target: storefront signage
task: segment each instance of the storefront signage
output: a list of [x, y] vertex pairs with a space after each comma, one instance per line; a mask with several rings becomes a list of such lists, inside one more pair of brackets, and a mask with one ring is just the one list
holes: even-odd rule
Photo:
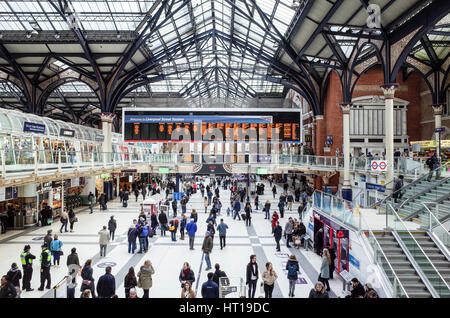
[[349, 261], [353, 266], [359, 270], [360, 268], [360, 264], [359, 260], [354, 257], [350, 254], [349, 255]]
[[[417, 141], [411, 142], [411, 145], [418, 144], [419, 144], [421, 148], [431, 148], [436, 147], [438, 146], [438, 142], [435, 140], [429, 140], [425, 141]], [[443, 140], [441, 141], [441, 145], [442, 147], [444, 142], [448, 142], [448, 144], [450, 144], [450, 140]]]
[[24, 122], [24, 132], [38, 133], [43, 134], [45, 133], [45, 125], [36, 123], [28, 122]]
[[75, 179], [71, 179], [71, 187], [78, 187], [80, 185], [80, 181], [79, 178], [73, 178]]
[[137, 171], [137, 169], [128, 169], [124, 170], [121, 170], [122, 173], [136, 173]]
[[169, 168], [165, 167], [161, 167], [163, 168], [159, 168], [158, 171], [158, 172], [162, 174], [166, 174], [169, 173]]
[[14, 199], [18, 197], [18, 188], [16, 187], [9, 187], [5, 188], [5, 200], [7, 200]]
[[305, 135], [305, 142], [312, 142], [312, 135]]
[[268, 174], [268, 169], [266, 168], [257, 168], [257, 174]]
[[377, 190], [379, 192], [385, 192], [386, 188], [385, 186], [377, 184], [370, 183], [366, 183], [366, 189], [369, 190]]
[[60, 130], [60, 136], [69, 137], [75, 137], [75, 131], [73, 130], [62, 128]]

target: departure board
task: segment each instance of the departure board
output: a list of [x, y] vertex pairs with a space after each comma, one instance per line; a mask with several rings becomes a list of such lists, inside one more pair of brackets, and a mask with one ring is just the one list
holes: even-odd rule
[[261, 109], [252, 112], [240, 111], [228, 111], [221, 113], [205, 111], [192, 112], [188, 114], [182, 110], [173, 111], [165, 110], [154, 111], [150, 109], [140, 110], [132, 109], [124, 109], [123, 119], [124, 123], [124, 141], [129, 142], [222, 142], [226, 141], [245, 142], [300, 142], [300, 111], [265, 111]]

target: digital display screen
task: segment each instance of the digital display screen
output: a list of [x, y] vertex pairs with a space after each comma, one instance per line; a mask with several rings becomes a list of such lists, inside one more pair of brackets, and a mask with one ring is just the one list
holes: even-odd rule
[[289, 112], [225, 112], [221, 113], [213, 112], [199, 112], [188, 115], [180, 111], [168, 111], [164, 112], [144, 110], [124, 110], [124, 142], [196, 142], [200, 141], [207, 142], [239, 141], [246, 142], [300, 142], [300, 113], [295, 111]]

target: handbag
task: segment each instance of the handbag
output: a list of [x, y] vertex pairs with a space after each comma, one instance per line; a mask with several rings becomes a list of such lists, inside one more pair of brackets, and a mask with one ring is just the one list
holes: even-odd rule
[[59, 254], [60, 256], [64, 255], [63, 251], [61, 250], [60, 249]]

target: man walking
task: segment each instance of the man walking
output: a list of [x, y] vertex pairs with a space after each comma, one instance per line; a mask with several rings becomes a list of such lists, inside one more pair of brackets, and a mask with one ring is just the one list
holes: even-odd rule
[[187, 224], [187, 219], [185, 214], [182, 214], [182, 218], [180, 222], [180, 233], [181, 235], [180, 240], [184, 240], [186, 226]]
[[195, 234], [197, 230], [197, 226], [194, 219], [191, 219], [189, 224], [187, 224], [186, 229], [186, 230], [188, 233], [189, 238], [189, 242], [190, 250], [194, 250], [194, 244]]
[[205, 256], [205, 260], [207, 264], [207, 268], [205, 269], [206, 271], [211, 269], [210, 253], [211, 253], [213, 246], [213, 241], [212, 239], [209, 231], [208, 230], [205, 234], [205, 236], [202, 247], [202, 250]]
[[50, 274], [51, 260], [51, 253], [47, 246], [45, 244], [41, 246], [42, 250], [42, 252], [40, 256], [40, 262], [41, 266], [40, 273], [41, 273], [40, 278], [41, 285], [38, 289], [39, 291], [43, 291], [44, 289], [45, 282], [47, 282], [46, 287], [47, 289], [51, 289], [51, 278]]
[[290, 248], [289, 242], [292, 240], [293, 224], [293, 221], [291, 216], [285, 226], [286, 244], [287, 247]]
[[117, 223], [113, 216], [111, 216], [109, 221], [108, 224], [109, 233], [111, 237], [111, 238], [114, 242], [114, 237], [115, 231], [117, 227]]
[[277, 245], [276, 249], [278, 253], [279, 251], [280, 253], [280, 242], [282, 235], [282, 227], [280, 226], [278, 221], [277, 220], [276, 225], [273, 230], [274, 237]]
[[127, 234], [128, 240], [128, 253], [130, 253], [134, 254], [136, 247], [136, 241], [137, 235], [138, 235], [136, 226], [137, 224], [137, 220], [135, 219], [134, 218], [133, 223], [130, 227]]
[[97, 293], [99, 298], [111, 298], [115, 293], [116, 286], [115, 282], [115, 278], [111, 273], [111, 268], [109, 265], [105, 270], [105, 274], [100, 277], [97, 284]]
[[106, 226], [105, 227], [104, 225], [102, 230], [98, 232], [99, 237], [100, 251], [100, 256], [106, 256], [106, 251], [107, 245], [109, 242], [111, 238]]
[[160, 215], [158, 216], [158, 220], [160, 224], [161, 234], [161, 236], [166, 236], [165, 233], [168, 228], [167, 226], [168, 222], [168, 220], [167, 216], [164, 211], [161, 211]]
[[233, 206], [234, 216], [233, 215], [233, 220], [235, 220], [237, 215], [240, 221], [241, 219], [241, 218], [239, 214], [239, 213], [241, 209], [241, 205], [239, 201], [240, 200], [236, 200]]
[[223, 218], [222, 220], [221, 218], [220, 223], [217, 227], [217, 229], [219, 233], [220, 242], [220, 246], [221, 250], [226, 246], [226, 234], [228, 227], [228, 225], [224, 223]]
[[30, 245], [25, 245], [24, 250], [24, 251], [20, 256], [24, 274], [23, 277], [22, 286], [22, 290], [31, 291], [35, 290], [31, 288], [31, 284], [30, 284], [32, 277], [33, 270], [32, 265], [33, 259], [37, 258], [29, 252], [31, 248]]
[[94, 204], [94, 196], [91, 191], [88, 196], [89, 207], [90, 209], [90, 214], [94, 213], [93, 212]]
[[280, 213], [280, 218], [283, 218], [284, 216], [284, 206], [285, 206], [284, 202], [280, 197], [280, 200], [278, 204], [278, 206]]

